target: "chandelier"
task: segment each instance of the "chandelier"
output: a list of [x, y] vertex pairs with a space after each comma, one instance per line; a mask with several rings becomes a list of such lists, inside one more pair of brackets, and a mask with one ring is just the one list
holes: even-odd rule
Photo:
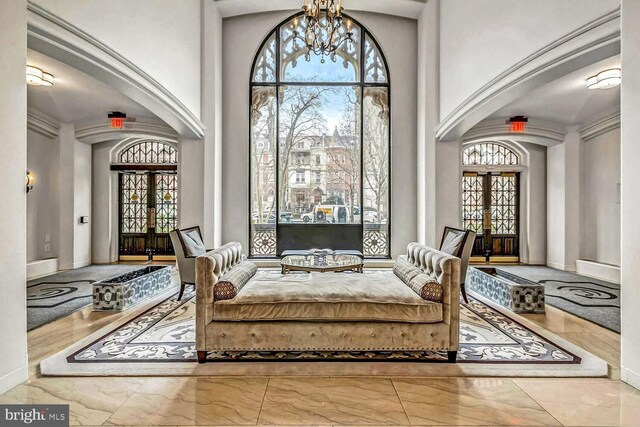
[[[321, 56], [321, 63], [325, 63], [325, 56], [328, 56], [334, 63], [336, 60], [335, 55], [339, 47], [346, 41], [352, 43], [351, 21], [347, 20], [347, 26], [346, 31], [342, 31], [343, 8], [341, 5], [341, 0], [304, 0], [303, 8], [306, 25], [303, 39], [307, 49], [305, 56], [305, 60], [310, 61], [310, 53]], [[294, 38], [302, 39], [295, 30], [294, 32]], [[294, 24], [297, 28], [297, 18], [294, 18]]]

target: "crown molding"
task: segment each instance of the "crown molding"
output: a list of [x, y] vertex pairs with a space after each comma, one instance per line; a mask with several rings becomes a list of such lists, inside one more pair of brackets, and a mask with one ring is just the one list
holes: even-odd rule
[[459, 138], [470, 128], [485, 117], [503, 106], [536, 88], [587, 65], [612, 56], [620, 52], [620, 9], [616, 8], [581, 27], [550, 43], [510, 67], [476, 91], [459, 105], [436, 126], [435, 131], [437, 140], [454, 140]]
[[201, 139], [204, 135], [205, 126], [187, 107], [168, 90], [146, 72], [105, 44], [68, 22], [28, 0], [27, 5], [27, 30], [29, 47], [70, 65], [113, 87], [151, 111], [176, 130], [179, 134], [189, 138]]
[[621, 123], [621, 112], [615, 112], [592, 122], [582, 127], [579, 131], [580, 137], [583, 142], [597, 137], [605, 133], [620, 127]]
[[465, 133], [463, 137], [463, 142], [467, 143], [477, 141], [495, 139], [505, 139], [533, 143], [546, 146], [556, 145], [564, 141], [566, 133], [566, 129], [561, 125], [554, 122], [542, 120], [530, 119], [524, 132], [514, 133], [510, 132], [504, 119], [492, 119], [481, 122]]
[[77, 127], [75, 134], [76, 139], [84, 143], [93, 144], [106, 141], [117, 140], [122, 140], [133, 137], [143, 137], [159, 139], [177, 144], [178, 135], [175, 130], [168, 126], [163, 124], [139, 122], [125, 122], [125, 129], [112, 129], [108, 123], [103, 122]]
[[59, 122], [47, 115], [33, 108], [28, 108], [27, 115], [27, 128], [46, 137], [53, 139], [59, 137], [60, 126]]

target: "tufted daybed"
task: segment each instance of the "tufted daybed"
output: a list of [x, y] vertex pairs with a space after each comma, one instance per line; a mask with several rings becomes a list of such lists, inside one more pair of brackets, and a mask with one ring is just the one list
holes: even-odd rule
[[407, 253], [396, 260], [393, 272], [339, 273], [309, 273], [282, 275], [274, 271], [258, 271], [252, 262], [243, 260], [241, 244], [230, 243], [196, 258], [196, 346], [199, 362], [205, 363], [208, 351], [339, 351], [447, 350], [449, 362], [455, 362], [459, 339], [459, 279], [460, 259], [420, 244], [408, 244]]

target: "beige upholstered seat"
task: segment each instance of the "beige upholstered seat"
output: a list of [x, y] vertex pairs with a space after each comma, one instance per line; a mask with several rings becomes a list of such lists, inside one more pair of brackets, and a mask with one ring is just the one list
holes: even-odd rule
[[439, 322], [443, 321], [442, 304], [424, 300], [392, 273], [382, 274], [343, 274], [321, 273], [282, 275], [265, 272], [261, 272], [254, 276], [242, 289], [234, 299], [216, 302], [213, 308], [213, 321], [262, 321], [266, 320], [333, 321], [373, 321], [427, 323]]

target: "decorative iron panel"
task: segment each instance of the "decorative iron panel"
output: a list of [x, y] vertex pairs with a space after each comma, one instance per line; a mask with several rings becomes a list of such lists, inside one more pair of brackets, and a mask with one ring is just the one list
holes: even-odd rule
[[276, 228], [275, 224], [252, 224], [250, 255], [254, 257], [271, 257], [276, 256], [277, 248], [276, 241]]
[[128, 164], [173, 164], [177, 163], [177, 152], [176, 148], [166, 142], [150, 140], [135, 144], [122, 151], [120, 155], [120, 162]]
[[513, 235], [517, 234], [517, 178], [515, 174], [507, 175], [491, 175], [491, 184], [492, 234], [503, 235]]
[[178, 188], [177, 175], [173, 174], [155, 174], [156, 188], [156, 196], [155, 200], [156, 206], [156, 233], [167, 233], [176, 228], [178, 224], [177, 219], [177, 208]]
[[385, 224], [364, 224], [363, 245], [363, 252], [365, 256], [387, 256], [389, 253], [389, 245], [390, 247], [388, 228]]
[[124, 235], [133, 233], [138, 234], [147, 232], [148, 175], [144, 174], [122, 174], [121, 202], [121, 222], [121, 231]]
[[496, 143], [477, 143], [465, 148], [463, 152], [463, 165], [515, 165], [519, 164], [519, 159], [517, 154], [506, 146]]
[[483, 216], [483, 210], [484, 206], [483, 201], [483, 177], [478, 175], [464, 175], [462, 183], [462, 195], [463, 217], [462, 219], [463, 229], [467, 230], [471, 230], [480, 235], [482, 234]]

